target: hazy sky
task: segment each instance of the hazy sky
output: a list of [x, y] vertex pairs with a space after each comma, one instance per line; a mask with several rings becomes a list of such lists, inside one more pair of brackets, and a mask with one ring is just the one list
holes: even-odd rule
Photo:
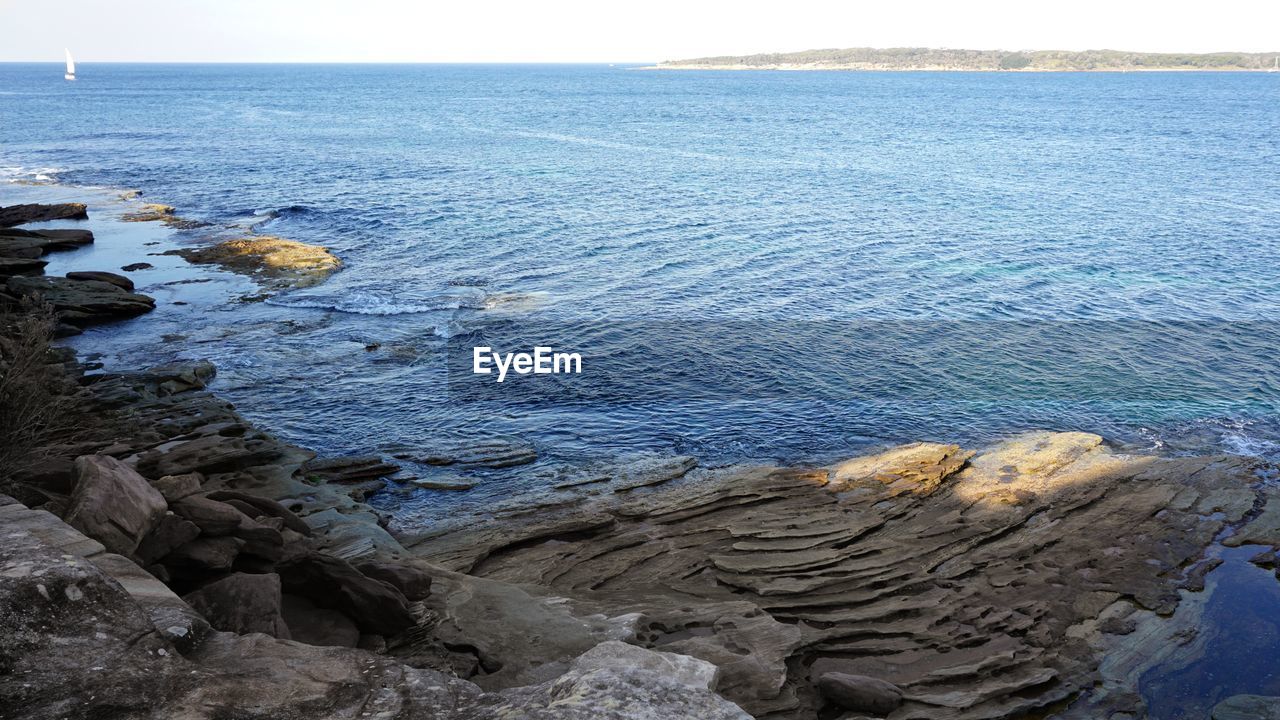
[[71, 48], [80, 62], [113, 61], [627, 62], [726, 54], [863, 46], [925, 46], [980, 49], [1118, 49], [1148, 51], [1280, 51], [1280, 0], [1247, 0], [1225, 3], [1173, 0], [1074, 0], [1064, 3], [1011, 0], [826, 1], [780, 0], [457, 0], [450, 2], [412, 2], [408, 0], [134, 0], [122, 3], [99, 0], [0, 0], [0, 60], [59, 61], [64, 45]]

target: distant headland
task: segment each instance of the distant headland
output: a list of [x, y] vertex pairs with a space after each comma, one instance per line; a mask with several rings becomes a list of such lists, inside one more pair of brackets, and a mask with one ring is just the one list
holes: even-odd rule
[[744, 70], [748, 69], [797, 70], [954, 71], [1046, 71], [1050, 72], [1123, 71], [1266, 71], [1280, 68], [1280, 52], [1264, 53], [1225, 52], [1202, 54], [1178, 53], [1147, 53], [1107, 50], [1067, 51], [1016, 51], [931, 48], [850, 48], [808, 50], [799, 52], [707, 57], [661, 62], [654, 69]]

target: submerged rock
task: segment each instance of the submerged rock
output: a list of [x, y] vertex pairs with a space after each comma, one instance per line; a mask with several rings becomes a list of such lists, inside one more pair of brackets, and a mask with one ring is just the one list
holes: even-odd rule
[[1213, 707], [1211, 720], [1280, 720], [1280, 696], [1238, 695], [1227, 698]]
[[464, 491], [472, 489], [477, 485], [474, 481], [458, 478], [450, 479], [428, 478], [415, 478], [412, 482], [413, 486], [429, 490], [456, 491]]
[[394, 474], [400, 470], [399, 466], [387, 462], [378, 455], [317, 459], [306, 462], [301, 466], [301, 471], [308, 479], [320, 482], [350, 483], [379, 478]]
[[158, 221], [179, 230], [196, 228], [206, 226], [206, 223], [184, 219], [176, 215], [176, 208], [168, 205], [155, 203], [145, 203], [138, 211], [124, 214], [121, 219], [126, 222], [147, 222]]
[[395, 447], [391, 449], [393, 457], [427, 465], [442, 466], [455, 465], [498, 469], [528, 464], [537, 460], [537, 452], [533, 445], [518, 438], [500, 436], [480, 439], [469, 442], [461, 442], [454, 446], [420, 450], [404, 447]]

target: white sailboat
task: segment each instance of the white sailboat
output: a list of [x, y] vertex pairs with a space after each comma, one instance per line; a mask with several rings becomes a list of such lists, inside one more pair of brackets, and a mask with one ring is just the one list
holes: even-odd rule
[[69, 49], [64, 48], [66, 60], [66, 70], [64, 76], [65, 80], [75, 80], [75, 64]]
[[1273, 68], [1268, 71], [1274, 73], [1280, 72], [1280, 57], [1274, 58]]

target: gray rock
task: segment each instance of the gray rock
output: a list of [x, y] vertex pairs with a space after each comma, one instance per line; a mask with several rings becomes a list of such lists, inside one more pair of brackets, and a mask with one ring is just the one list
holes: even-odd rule
[[720, 670], [712, 663], [684, 655], [649, 650], [620, 641], [606, 641], [589, 650], [574, 661], [572, 670], [586, 672], [603, 669], [622, 671], [632, 669], [650, 672], [693, 689], [715, 690]]
[[257, 574], [235, 573], [207, 585], [182, 597], [191, 607], [202, 614], [215, 629], [241, 634], [259, 632], [283, 639], [290, 639], [290, 632], [281, 614], [282, 602], [280, 578], [273, 574]]
[[0, 716], [36, 720], [72, 717], [97, 717], [96, 709], [109, 716], [150, 717], [153, 707], [165, 699], [167, 688], [189, 671], [173, 646], [157, 633], [148, 615], [121, 585], [90, 561], [69, 555], [24, 531], [7, 528], [0, 536], [0, 653], [5, 666], [0, 675]]
[[619, 643], [608, 643], [604, 649], [590, 651], [573, 662], [569, 671], [560, 677], [535, 686], [510, 689], [496, 694], [500, 702], [493, 710], [494, 717], [517, 717], [526, 720], [749, 720], [750, 715], [702, 685], [708, 678], [714, 678], [714, 666], [692, 658], [652, 651]]
[[162, 495], [133, 469], [121, 461], [108, 456], [95, 455], [78, 457], [74, 465], [76, 484], [65, 519], [67, 523], [102, 543], [109, 551], [124, 555], [131, 555], [145, 536], [155, 528], [166, 511], [166, 503]]
[[822, 675], [818, 682], [818, 690], [825, 699], [843, 709], [885, 715], [897, 709], [903, 702], [903, 693], [897, 686], [882, 680], [866, 676], [831, 672]]

